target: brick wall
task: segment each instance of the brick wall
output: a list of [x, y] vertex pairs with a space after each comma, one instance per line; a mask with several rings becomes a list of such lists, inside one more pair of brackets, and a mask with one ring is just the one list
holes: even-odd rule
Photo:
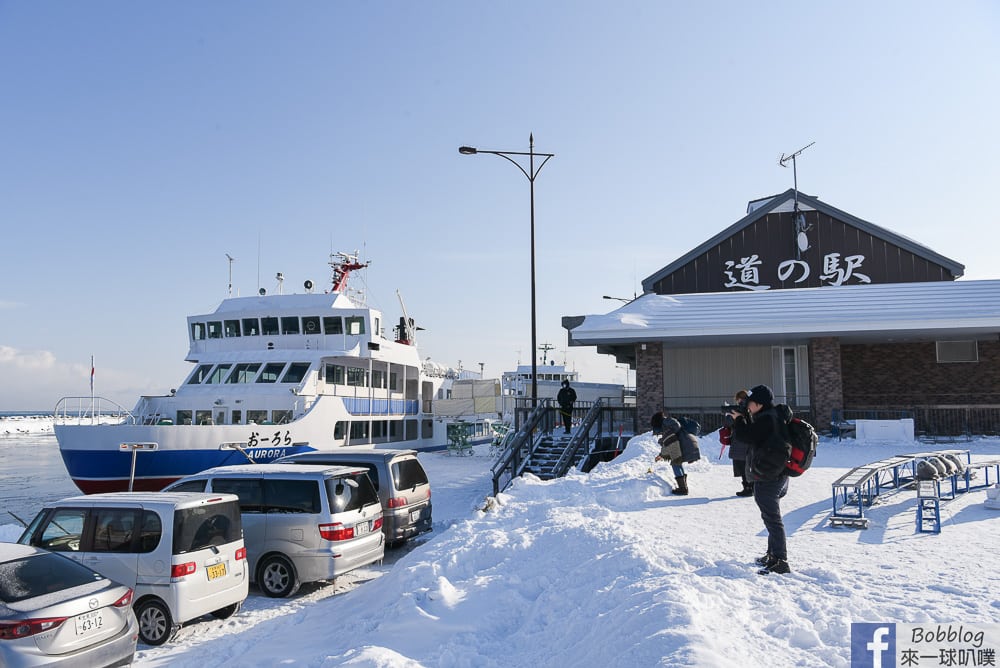
[[649, 428], [650, 419], [653, 414], [663, 408], [663, 391], [664, 387], [663, 372], [663, 355], [662, 344], [648, 342], [644, 344], [636, 344], [636, 395], [638, 430], [641, 434]]
[[816, 428], [826, 430], [834, 409], [844, 409], [841, 350], [839, 339], [834, 337], [810, 339], [809, 348], [810, 388], [813, 418]]
[[936, 347], [934, 342], [900, 344], [846, 345], [841, 346], [841, 364], [843, 372], [843, 398], [845, 407], [938, 405], [943, 404], [1000, 404], [1000, 341], [978, 341], [979, 362], [973, 363], [937, 363], [936, 358]]

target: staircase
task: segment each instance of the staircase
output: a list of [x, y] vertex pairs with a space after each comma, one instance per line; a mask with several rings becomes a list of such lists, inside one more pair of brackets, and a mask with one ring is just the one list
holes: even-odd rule
[[[522, 470], [531, 473], [543, 480], [552, 479], [561, 475], [558, 471], [558, 466], [572, 438], [572, 434], [565, 434], [560, 428], [552, 432], [540, 434]], [[587, 453], [585, 449], [579, 452], [568, 465], [574, 468]]]

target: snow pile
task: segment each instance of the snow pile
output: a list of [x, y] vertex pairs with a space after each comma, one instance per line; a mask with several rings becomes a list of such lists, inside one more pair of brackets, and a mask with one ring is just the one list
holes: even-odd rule
[[[449, 457], [442, 453], [420, 454], [434, 487], [435, 530], [425, 542], [378, 567], [353, 574], [365, 583], [326, 585], [284, 602], [264, 598], [254, 588], [241, 613], [226, 621], [205, 621], [185, 627], [174, 642], [162, 648], [140, 647], [136, 666], [245, 665], [411, 667], [604, 666], [849, 666], [852, 621], [993, 623], [998, 613], [995, 542], [1000, 514], [984, 509], [985, 490], [974, 491], [942, 504], [942, 533], [916, 533], [914, 492], [907, 490], [889, 492], [867, 511], [868, 530], [829, 528], [831, 483], [855, 466], [907, 452], [926, 451], [922, 443], [873, 444], [823, 439], [812, 469], [792, 483], [783, 502], [792, 574], [760, 576], [752, 560], [765, 550], [765, 537], [754, 500], [734, 497], [739, 485], [713, 436], [702, 437], [702, 452], [709, 456], [688, 467], [691, 496], [672, 496], [670, 468], [662, 464], [647, 472], [658, 448], [649, 434], [633, 437], [623, 455], [591, 472], [545, 482], [529, 476], [518, 480], [504, 493], [484, 503], [491, 484], [483, 445], [474, 457]], [[1000, 443], [995, 439], [943, 446], [969, 448], [976, 458], [998, 458]]]

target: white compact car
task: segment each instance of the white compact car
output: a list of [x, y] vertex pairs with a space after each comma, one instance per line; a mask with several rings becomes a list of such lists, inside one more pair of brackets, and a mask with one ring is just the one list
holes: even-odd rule
[[117, 582], [133, 588], [135, 592], [133, 608], [138, 619], [140, 640], [149, 645], [160, 645], [167, 641], [182, 624], [207, 614], [223, 619], [237, 612], [248, 594], [249, 578], [238, 500], [234, 495], [143, 492], [119, 492], [72, 497], [47, 505], [34, 519], [19, 539], [19, 543], [58, 552]]

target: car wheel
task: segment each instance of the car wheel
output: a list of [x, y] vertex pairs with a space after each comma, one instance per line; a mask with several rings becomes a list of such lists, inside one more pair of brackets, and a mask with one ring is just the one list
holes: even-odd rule
[[262, 591], [269, 597], [282, 598], [288, 597], [298, 590], [300, 584], [292, 565], [284, 556], [274, 555], [265, 559], [260, 566], [257, 581]]
[[240, 610], [242, 602], [241, 601], [219, 609], [212, 612], [211, 615], [217, 619], [226, 619], [230, 617]]
[[167, 606], [157, 599], [147, 599], [136, 606], [134, 611], [138, 621], [140, 639], [146, 644], [152, 646], [158, 646], [164, 644], [171, 637], [173, 622], [171, 615]]

